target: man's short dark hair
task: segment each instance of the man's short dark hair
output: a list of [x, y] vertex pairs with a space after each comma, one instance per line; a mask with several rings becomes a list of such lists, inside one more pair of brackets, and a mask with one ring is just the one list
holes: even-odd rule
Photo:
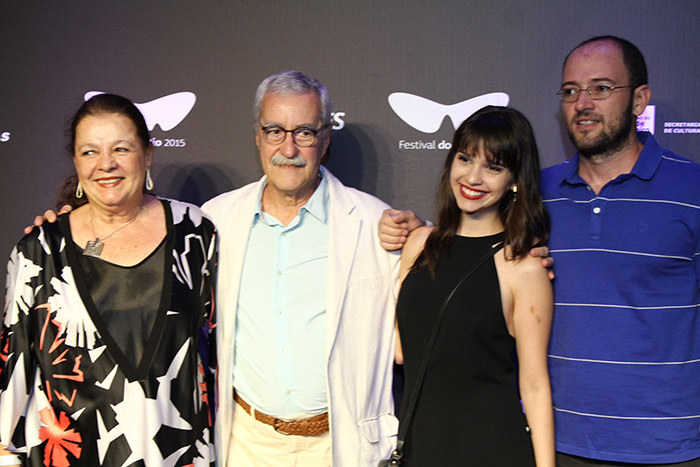
[[614, 36], [607, 35], [603, 36], [597, 36], [586, 40], [579, 44], [573, 49], [567, 55], [563, 63], [564, 68], [571, 54], [576, 50], [590, 43], [608, 41], [613, 43], [620, 47], [623, 57], [623, 61], [628, 71], [631, 81], [629, 84], [635, 88], [648, 83], [648, 76], [646, 62], [640, 50], [632, 43], [624, 39]]

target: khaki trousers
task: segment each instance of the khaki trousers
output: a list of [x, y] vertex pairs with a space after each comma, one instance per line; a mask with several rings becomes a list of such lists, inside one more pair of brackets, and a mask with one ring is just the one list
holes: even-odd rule
[[287, 435], [276, 432], [273, 427], [256, 420], [248, 413], [243, 410], [238, 404], [234, 403], [232, 433], [228, 455], [228, 465], [240, 467], [331, 467], [331, 444], [330, 431], [318, 436], [309, 436]]

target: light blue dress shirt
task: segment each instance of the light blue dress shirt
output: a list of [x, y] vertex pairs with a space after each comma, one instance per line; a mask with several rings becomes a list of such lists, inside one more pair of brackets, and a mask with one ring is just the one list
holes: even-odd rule
[[326, 298], [329, 235], [328, 224], [328, 182], [323, 177], [318, 188], [287, 227], [261, 209], [262, 189], [258, 195], [258, 206], [247, 245], [238, 300], [233, 383], [235, 390], [258, 411], [281, 418], [292, 419], [327, 411], [325, 350]]

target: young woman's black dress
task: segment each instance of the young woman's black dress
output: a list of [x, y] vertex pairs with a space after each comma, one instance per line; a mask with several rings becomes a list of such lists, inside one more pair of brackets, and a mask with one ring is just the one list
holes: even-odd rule
[[[514, 361], [515, 341], [508, 333], [503, 314], [499, 284], [494, 262], [490, 259], [474, 272], [457, 290], [448, 305], [432, 352], [404, 448], [404, 463], [413, 466], [452, 465], [483, 467], [526, 467], [535, 465], [531, 439], [517, 390], [517, 372]], [[503, 233], [492, 236], [475, 238], [455, 237], [450, 255], [439, 260], [434, 279], [426, 269], [408, 275], [402, 285], [397, 306], [397, 316], [404, 356], [405, 387], [400, 415], [401, 424], [405, 419], [405, 414], [438, 312], [448, 294], [464, 274], [496, 243], [503, 240]]]

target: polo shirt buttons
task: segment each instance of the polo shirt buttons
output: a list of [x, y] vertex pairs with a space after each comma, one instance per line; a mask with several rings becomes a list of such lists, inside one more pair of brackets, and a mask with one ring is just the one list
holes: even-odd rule
[[600, 237], [602, 229], [602, 225], [604, 218], [603, 212], [605, 205], [606, 200], [600, 199], [593, 199], [593, 204], [590, 208], [591, 210], [589, 215], [590, 229], [590, 239], [596, 241], [600, 240]]

